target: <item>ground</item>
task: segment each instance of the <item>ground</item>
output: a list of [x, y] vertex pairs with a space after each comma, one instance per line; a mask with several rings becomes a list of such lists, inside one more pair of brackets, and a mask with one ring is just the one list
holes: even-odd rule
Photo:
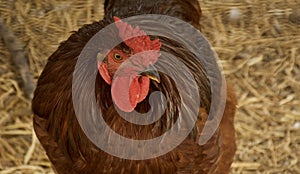
[[[300, 3], [295, 0], [225, 0], [221, 1], [199, 0], [203, 11], [202, 26], [202, 31], [218, 54], [226, 76], [235, 86], [238, 98], [238, 102], [235, 123], [238, 149], [232, 167], [232, 174], [265, 173], [280, 173], [295, 174], [300, 173], [300, 60], [300, 12], [296, 12], [300, 7]], [[24, 44], [24, 50], [29, 59], [30, 71], [34, 76], [35, 83], [44, 66], [48, 57], [53, 53], [61, 41], [67, 39], [71, 31], [77, 30], [83, 24], [102, 19], [103, 13], [103, 4], [102, 0], [74, 1], [69, 0], [63, 1], [47, 0], [25, 1], [13, 0], [9, 1], [1, 0], [0, 7], [0, 16], [6, 24]], [[11, 60], [10, 54], [1, 38], [0, 45], [0, 174], [13, 173], [53, 173], [46, 155], [32, 131], [32, 117], [29, 100], [25, 98], [18, 81], [20, 81], [20, 75]]]

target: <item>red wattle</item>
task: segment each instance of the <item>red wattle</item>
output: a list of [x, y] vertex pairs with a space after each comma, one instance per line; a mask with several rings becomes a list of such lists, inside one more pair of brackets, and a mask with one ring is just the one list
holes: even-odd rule
[[113, 81], [111, 90], [112, 96], [112, 98], [114, 102], [117, 106], [118, 108], [125, 112], [129, 112], [133, 111], [137, 104], [145, 99], [149, 91], [150, 78], [146, 77], [140, 77], [135, 75], [135, 77], [131, 80], [131, 76], [122, 76], [116, 77]]
[[150, 79], [147, 77], [141, 76], [143, 77], [138, 77], [134, 78], [130, 86], [129, 90], [129, 94], [131, 105], [135, 108], [137, 104], [145, 99], [149, 91]]

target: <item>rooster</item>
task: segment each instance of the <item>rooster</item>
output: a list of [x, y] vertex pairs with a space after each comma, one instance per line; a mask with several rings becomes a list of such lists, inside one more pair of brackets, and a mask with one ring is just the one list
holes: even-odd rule
[[[123, 21], [122, 18], [145, 14], [159, 14], [173, 16], [189, 23], [200, 30], [200, 22], [201, 13], [200, 6], [197, 0], [137, 0], [106, 0], [104, 4], [105, 16], [101, 21], [85, 25], [66, 40], [59, 47], [50, 57], [42, 73], [39, 78], [32, 102], [34, 129], [51, 162], [56, 173], [62, 174], [77, 173], [85, 174], [102, 173], [202, 173], [229, 173], [231, 165], [236, 148], [233, 122], [236, 102], [234, 90], [231, 86], [227, 84], [227, 95], [225, 109], [221, 123], [210, 139], [203, 145], [198, 144], [199, 137], [209, 113], [211, 102], [210, 82], [203, 65], [191, 52], [178, 42], [164, 37], [143, 35], [124, 40], [126, 33], [138, 32], [146, 35], [146, 32]], [[188, 136], [176, 148], [165, 154], [150, 159], [138, 160], [119, 158], [104, 151], [95, 145], [84, 132], [77, 119], [72, 99], [72, 81], [77, 60], [88, 41], [98, 32], [105, 27], [114, 22], [118, 32], [111, 35], [124, 41], [107, 53], [103, 60], [91, 66], [97, 68], [98, 73], [95, 82], [95, 94], [97, 105], [102, 112], [102, 116], [108, 126], [120, 135], [131, 139], [140, 140], [151, 139], [159, 136], [166, 132], [178, 120], [180, 101], [179, 92], [171, 77], [160, 72], [155, 67], [155, 63], [160, 57], [159, 51], [164, 51], [172, 54], [190, 69], [198, 87], [201, 103], [198, 107], [199, 113], [194, 127]], [[118, 109], [126, 114], [135, 111], [142, 113], [148, 112], [151, 108], [149, 101], [150, 94], [156, 91], [160, 91], [165, 95], [167, 103], [165, 111], [160, 119], [151, 124], [145, 125], [138, 125], [129, 122], [120, 117]], [[135, 55], [148, 50], [153, 50], [147, 54], [132, 58], [131, 62], [143, 65], [132, 67], [129, 76], [123, 76], [117, 73], [122, 64]]]

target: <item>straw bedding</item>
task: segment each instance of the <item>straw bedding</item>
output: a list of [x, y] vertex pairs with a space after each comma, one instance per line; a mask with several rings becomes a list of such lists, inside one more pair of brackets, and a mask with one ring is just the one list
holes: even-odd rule
[[[235, 84], [238, 98], [238, 103], [235, 124], [238, 149], [232, 168], [232, 173], [236, 174], [241, 173], [245, 174], [252, 173], [280, 173], [295, 174], [300, 173], [300, 10], [300, 3], [296, 0], [232, 0], [216, 1], [200, 0], [204, 16], [202, 22], [203, 32], [219, 55], [225, 74], [231, 82]], [[70, 32], [78, 29], [83, 24], [102, 19], [103, 13], [103, 5], [101, 0], [74, 1], [36, 0], [31, 1], [1, 0], [0, 5], [0, 17], [6, 25], [22, 43], [24, 55], [29, 60], [30, 72], [34, 78], [35, 83], [47, 59], [55, 50], [60, 42], [68, 38]], [[49, 162], [32, 130], [32, 114], [30, 108], [30, 101], [25, 96], [20, 71], [22, 67], [15, 65], [7, 46], [1, 38], [0, 45], [0, 174], [15, 173], [53, 173]]]

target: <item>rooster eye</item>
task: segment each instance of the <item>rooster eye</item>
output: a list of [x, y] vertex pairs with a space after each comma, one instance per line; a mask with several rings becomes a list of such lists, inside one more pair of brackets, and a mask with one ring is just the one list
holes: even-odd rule
[[121, 55], [116, 53], [115, 52], [114, 57], [115, 59], [119, 61], [123, 59]]

